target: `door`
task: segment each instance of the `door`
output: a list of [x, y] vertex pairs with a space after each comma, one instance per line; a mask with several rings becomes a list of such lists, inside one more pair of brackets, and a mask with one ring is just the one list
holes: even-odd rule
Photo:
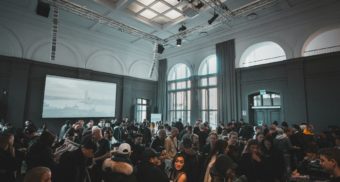
[[281, 97], [278, 93], [270, 92], [261, 93], [261, 95], [259, 91], [259, 93], [252, 94], [248, 96], [249, 105], [248, 110], [249, 108], [249, 117], [250, 123], [257, 125], [265, 124], [269, 125], [270, 124], [274, 121], [281, 121]]
[[274, 121], [280, 121], [280, 109], [254, 109], [254, 120], [253, 120], [255, 124], [262, 125], [260, 124], [265, 124], [269, 125], [270, 124]]

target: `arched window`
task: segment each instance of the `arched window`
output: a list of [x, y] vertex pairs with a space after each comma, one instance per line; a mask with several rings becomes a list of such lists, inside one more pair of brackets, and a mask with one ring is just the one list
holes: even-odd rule
[[200, 104], [200, 110], [202, 121], [207, 122], [209, 122], [210, 125], [214, 130], [217, 126], [218, 107], [217, 100], [217, 62], [216, 55], [212, 55], [204, 59], [200, 65], [198, 74], [199, 76], [199, 90], [200, 98], [199, 96]]
[[169, 117], [170, 121], [179, 121], [180, 118], [182, 121], [190, 123], [191, 99], [191, 92], [190, 90], [191, 86], [191, 82], [190, 80], [191, 74], [190, 70], [187, 65], [181, 63], [174, 65], [171, 69], [168, 76], [168, 109]]
[[240, 61], [239, 67], [246, 67], [264, 64], [286, 60], [286, 56], [284, 50], [279, 45], [275, 43], [270, 41], [265, 41], [267, 42], [256, 43], [258, 44], [253, 45], [246, 49], [246, 50], [242, 55]]
[[338, 29], [334, 29], [315, 34], [310, 37], [305, 44], [302, 54], [304, 56], [308, 56], [322, 54], [333, 52], [340, 51], [340, 28], [336, 28]]

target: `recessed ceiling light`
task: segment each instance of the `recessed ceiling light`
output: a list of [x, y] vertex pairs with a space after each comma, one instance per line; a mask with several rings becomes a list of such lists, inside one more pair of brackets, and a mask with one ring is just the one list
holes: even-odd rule
[[172, 19], [175, 19], [181, 16], [182, 14], [175, 10], [170, 10], [170, 11], [164, 14], [166, 16]]
[[156, 0], [136, 0], [139, 2], [145, 5], [146, 6], [147, 6], [154, 2]]
[[202, 32], [200, 32], [199, 35], [203, 37], [208, 35], [208, 32], [204, 31]]
[[151, 10], [152, 9], [158, 12], [159, 13], [163, 13], [163, 12], [168, 10], [169, 9], [171, 8], [165, 4], [161, 2], [159, 2], [155, 3], [155, 4], [151, 6]]
[[140, 13], [140, 15], [148, 19], [151, 19], [155, 17], [156, 16], [158, 15], [152, 11], [148, 9], [145, 10]]
[[128, 6], [128, 10], [129, 8], [132, 12], [136, 13], [142, 10], [143, 8], [143, 7], [135, 3], [132, 3]]
[[251, 13], [246, 16], [248, 20], [253, 20], [257, 18], [257, 14], [255, 13]]

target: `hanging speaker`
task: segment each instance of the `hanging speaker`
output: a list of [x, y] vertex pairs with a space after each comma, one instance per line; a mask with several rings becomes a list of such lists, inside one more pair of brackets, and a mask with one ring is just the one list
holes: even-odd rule
[[157, 53], [162, 54], [164, 50], [164, 49], [163, 45], [159, 44], [157, 46]]
[[50, 5], [47, 3], [43, 2], [40, 0], [38, 0], [38, 2], [36, 10], [37, 15], [43, 16], [44, 17], [48, 17], [49, 15], [50, 9]]

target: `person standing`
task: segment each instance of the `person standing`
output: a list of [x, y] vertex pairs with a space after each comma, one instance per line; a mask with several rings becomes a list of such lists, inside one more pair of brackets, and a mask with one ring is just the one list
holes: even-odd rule
[[60, 162], [58, 167], [57, 174], [54, 176], [58, 179], [55, 180], [58, 182], [84, 182], [85, 180], [89, 180], [88, 165], [90, 164], [89, 159], [93, 158], [94, 154], [97, 149], [97, 145], [91, 140], [88, 140], [78, 149], [70, 152], [68, 151], [62, 154], [60, 158]]

